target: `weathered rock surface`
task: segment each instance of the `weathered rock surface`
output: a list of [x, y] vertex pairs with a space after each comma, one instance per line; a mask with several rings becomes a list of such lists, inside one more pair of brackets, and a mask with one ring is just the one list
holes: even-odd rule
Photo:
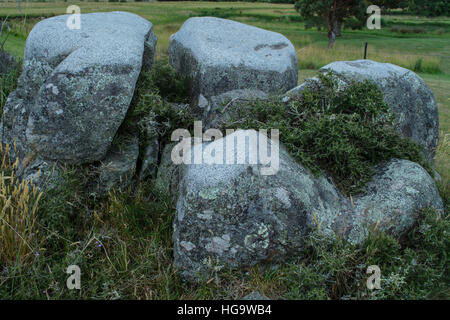
[[424, 147], [425, 151], [424, 155], [429, 160], [433, 159], [438, 140], [439, 130], [438, 107], [434, 94], [422, 79], [418, 75], [411, 71], [389, 63], [380, 63], [369, 60], [358, 60], [354, 61], [340, 61], [331, 63], [319, 70], [319, 72], [324, 72], [333, 71], [343, 82], [371, 80], [379, 87], [383, 94], [384, 101], [388, 104], [391, 110], [398, 115], [399, 129], [402, 134]]
[[113, 145], [102, 162], [98, 169], [99, 175], [97, 191], [102, 195], [106, 194], [113, 188], [117, 188], [128, 185], [135, 173], [139, 152], [139, 140], [137, 136], [131, 135], [121, 137], [118, 142], [117, 140]]
[[48, 190], [57, 188], [63, 181], [63, 177], [61, 173], [61, 169], [58, 163], [50, 161], [43, 160], [42, 158], [31, 158], [22, 162], [17, 173], [18, 176], [23, 177], [24, 180], [32, 181], [34, 185], [38, 187], [42, 190]]
[[[277, 260], [287, 256], [300, 249], [303, 238], [316, 223], [318, 215], [329, 216], [338, 219], [342, 199], [333, 184], [324, 177], [315, 179], [310, 172], [294, 161], [283, 148], [280, 149], [279, 170], [275, 175], [265, 175], [261, 162], [251, 162], [249, 157], [258, 154], [258, 141], [249, 138], [248, 147], [245, 154], [248, 159], [244, 164], [213, 165], [203, 164], [182, 165], [176, 170], [174, 165], [165, 168], [165, 186], [169, 179], [180, 179], [177, 197], [177, 216], [174, 223], [174, 246], [175, 264], [181, 269], [184, 276], [188, 278], [224, 267], [239, 267], [253, 265], [263, 261]], [[224, 148], [230, 148], [235, 139], [244, 139], [251, 131], [241, 130], [209, 144], [209, 148], [219, 150], [224, 142]], [[268, 149], [275, 150], [273, 140]], [[234, 155], [242, 154], [235, 148]], [[259, 132], [259, 139], [265, 136]], [[202, 148], [201, 144], [194, 148]]]
[[59, 160], [72, 163], [85, 163], [103, 159], [109, 148], [116, 132], [123, 120], [128, 109], [141, 68], [150, 66], [153, 60], [156, 38], [152, 30], [152, 24], [136, 15], [123, 12], [81, 14], [81, 30], [70, 30], [66, 25], [67, 15], [50, 18], [37, 23], [30, 33], [26, 43], [22, 74], [19, 81], [17, 90], [8, 97], [3, 124], [3, 143], [12, 144], [16, 139], [18, 155], [21, 159], [31, 152], [46, 160]]
[[[421, 166], [410, 161], [394, 159], [376, 168], [377, 173], [367, 187], [367, 191], [353, 198], [353, 202], [338, 191], [330, 179], [324, 176], [314, 177], [309, 171], [293, 160], [282, 146], [279, 151], [279, 170], [273, 175], [262, 174], [263, 163], [250, 161], [252, 155], [257, 155], [264, 142], [249, 139], [245, 150], [234, 149], [235, 160], [240, 155], [245, 154], [245, 164], [191, 164], [173, 165], [170, 157], [174, 145], [166, 148], [158, 175], [160, 183], [172, 194], [177, 210], [173, 235], [175, 264], [187, 280], [192, 280], [223, 268], [237, 268], [255, 265], [259, 263], [280, 261], [302, 250], [304, 239], [314, 228], [327, 235], [337, 235], [355, 243], [363, 242], [371, 230], [383, 231], [398, 237], [408, 230], [416, 220], [418, 210], [427, 207], [442, 209], [442, 203], [433, 180]], [[193, 146], [193, 153], [197, 150], [203, 150], [204, 154], [223, 149], [223, 155], [228, 147], [249, 135], [250, 130], [241, 130], [213, 142]], [[276, 142], [269, 140], [271, 151]]]
[[235, 116], [241, 104], [254, 100], [268, 100], [268, 95], [260, 90], [250, 89], [238, 89], [223, 93], [217, 96], [212, 97], [208, 100], [201, 94], [194, 100], [193, 107], [194, 112], [198, 115], [203, 122], [203, 126], [205, 129], [212, 128], [221, 128], [223, 124]]
[[359, 243], [366, 240], [369, 230], [378, 231], [382, 231], [392, 235], [397, 238], [412, 227], [416, 221], [420, 210], [429, 207], [433, 207], [439, 210], [443, 210], [443, 203], [432, 177], [419, 164], [406, 160], [393, 159], [387, 163], [380, 165], [376, 167], [376, 173], [367, 187], [365, 192], [355, 197], [353, 210], [349, 217], [352, 222], [350, 227], [347, 231], [346, 237], [349, 241]]
[[237, 89], [258, 89], [267, 93], [284, 92], [296, 86], [298, 78], [297, 59], [295, 48], [287, 38], [280, 34], [229, 20], [211, 17], [195, 17], [187, 20], [178, 32], [170, 36], [169, 53], [170, 62], [178, 72], [191, 78], [191, 93], [193, 97], [202, 94], [208, 98], [229, 91]]
[[262, 294], [258, 291], [254, 291], [245, 296], [241, 298], [243, 299], [241, 300], [270, 300], [270, 299]]
[[144, 179], [148, 177], [156, 177], [158, 164], [158, 160], [160, 144], [157, 138], [153, 138], [148, 140], [143, 155], [142, 159], [142, 163], [139, 174], [139, 179]]

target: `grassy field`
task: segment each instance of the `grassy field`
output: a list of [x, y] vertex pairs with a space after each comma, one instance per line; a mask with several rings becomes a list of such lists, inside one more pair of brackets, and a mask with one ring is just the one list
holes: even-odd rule
[[[33, 250], [20, 247], [24, 253], [12, 264], [4, 266], [0, 273], [0, 298], [31, 298], [40, 299], [73, 298], [115, 299], [122, 298], [145, 299], [200, 299], [239, 298], [253, 290], [258, 290], [272, 298], [291, 299], [367, 299], [450, 298], [447, 262], [449, 217], [438, 218], [426, 211], [416, 228], [400, 243], [388, 237], [370, 239], [360, 248], [337, 241], [313, 238], [304, 255], [275, 268], [260, 266], [250, 268], [240, 273], [232, 272], [188, 286], [182, 283], [172, 264], [171, 221], [173, 210], [166, 195], [156, 190], [148, 183], [144, 183], [135, 190], [112, 193], [108, 200], [97, 203], [84, 197], [83, 183], [85, 178], [70, 168], [65, 171], [65, 184], [57, 193], [43, 194], [38, 210], [28, 223], [38, 229], [24, 229], [23, 233]], [[416, 71], [432, 89], [439, 104], [440, 141], [434, 165], [442, 178], [440, 186], [443, 195], [450, 196], [450, 18], [440, 17], [431, 19], [408, 16], [383, 16], [382, 30], [343, 30], [343, 36], [337, 39], [335, 49], [328, 50], [326, 32], [313, 29], [306, 30], [301, 17], [295, 12], [293, 5], [237, 2], [161, 2], [139, 3], [69, 2], [80, 6], [82, 13], [105, 11], [127, 11], [135, 13], [151, 21], [158, 39], [157, 58], [167, 57], [169, 36], [176, 32], [185, 20], [192, 16], [216, 16], [231, 19], [281, 33], [291, 40], [297, 50], [299, 62], [299, 82], [314, 75], [321, 66], [336, 60], [362, 59], [364, 42], [368, 42], [368, 58], [382, 62], [390, 62]], [[18, 57], [22, 57], [26, 38], [30, 30], [41, 18], [65, 13], [68, 2], [22, 2], [22, 12], [18, 11], [16, 2], [1, 2], [0, 17], [10, 20], [12, 29], [9, 34], [0, 36], [0, 45]], [[365, 276], [364, 264], [379, 264], [383, 271], [383, 290], [371, 292], [361, 285]], [[65, 287], [65, 268], [70, 264], [78, 264], [84, 270], [90, 270], [84, 276], [82, 291], [68, 291]], [[0, 248], [15, 253], [12, 238], [0, 238]], [[0, 150], [1, 172], [10, 172], [15, 164], [4, 163], [4, 150]], [[3, 193], [13, 181], [1, 179], [0, 206], [7, 195]], [[26, 187], [16, 192], [18, 203], [23, 206], [21, 195]], [[28, 195], [30, 206], [37, 202], [36, 195]]]

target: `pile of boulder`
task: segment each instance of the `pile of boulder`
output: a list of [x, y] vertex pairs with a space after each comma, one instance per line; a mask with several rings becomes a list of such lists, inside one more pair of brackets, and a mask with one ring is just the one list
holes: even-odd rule
[[[214, 151], [213, 163], [190, 161], [179, 164], [174, 161], [174, 144], [163, 145], [161, 141], [151, 141], [145, 150], [140, 150], [139, 136], [128, 133], [123, 137], [118, 130], [126, 116], [140, 71], [151, 69], [157, 40], [150, 22], [130, 13], [112, 12], [83, 14], [81, 30], [71, 30], [66, 27], [67, 16], [59, 16], [40, 21], [32, 30], [27, 40], [22, 73], [17, 89], [9, 96], [2, 121], [2, 143], [15, 144], [14, 156], [20, 159], [20, 171], [23, 177], [43, 184], [59, 164], [96, 164], [98, 188], [104, 191], [145, 176], [141, 171], [153, 165], [158, 167], [156, 182], [170, 194], [176, 209], [173, 238], [175, 264], [186, 279], [193, 280], [224, 268], [239, 268], [267, 262], [279, 262], [301, 251], [305, 237], [315, 230], [331, 236], [339, 236], [354, 243], [362, 243], [371, 231], [383, 231], [400, 238], [415, 222], [421, 208], [432, 207], [442, 211], [443, 204], [433, 179], [419, 164], [400, 159], [392, 159], [375, 167], [375, 174], [364, 192], [351, 199], [340, 193], [328, 176], [315, 177], [310, 171], [291, 157], [276, 136], [252, 130], [237, 130], [222, 136], [216, 130], [212, 136], [205, 132], [203, 141], [194, 141], [192, 155]], [[245, 101], [256, 99], [265, 100], [271, 95], [282, 95], [285, 102], [302, 93], [307, 83], [298, 86], [297, 54], [291, 42], [281, 34], [225, 19], [203, 17], [188, 19], [170, 39], [169, 61], [179, 74], [190, 79], [191, 108], [206, 129], [212, 129]], [[334, 71], [343, 86], [353, 81], [371, 80], [379, 87], [387, 104], [398, 117], [400, 133], [423, 146], [426, 159], [432, 161], [438, 138], [438, 109], [434, 95], [421, 78], [411, 71], [394, 65], [366, 60], [334, 62], [324, 67], [319, 72]], [[264, 153], [279, 156], [270, 163], [261, 160]], [[245, 148], [236, 147], [229, 151], [236, 141], [243, 141]], [[242, 159], [239, 163], [225, 161], [230, 154], [232, 159]], [[269, 165], [276, 169], [267, 174]]]

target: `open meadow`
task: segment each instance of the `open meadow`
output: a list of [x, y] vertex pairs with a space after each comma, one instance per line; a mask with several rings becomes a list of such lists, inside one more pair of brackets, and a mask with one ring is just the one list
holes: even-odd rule
[[[332, 242], [316, 239], [297, 260], [271, 268], [257, 265], [241, 273], [226, 272], [218, 278], [205, 279], [197, 284], [186, 286], [174, 269], [172, 255], [172, 221], [173, 209], [168, 198], [144, 183], [137, 191], [112, 192], [107, 201], [97, 203], [91, 199], [86, 203], [82, 195], [84, 179], [69, 168], [66, 173], [66, 184], [59, 194], [42, 195], [41, 218], [32, 217], [39, 230], [39, 239], [30, 233], [29, 238], [38, 249], [24, 254], [25, 258], [0, 270], [0, 299], [28, 298], [43, 299], [73, 298], [116, 299], [236, 299], [256, 289], [273, 299], [395, 299], [450, 298], [448, 269], [445, 265], [448, 241], [448, 217], [434, 220], [428, 212], [418, 228], [405, 239], [398, 242], [388, 237], [369, 239], [361, 248], [338, 241]], [[134, 13], [152, 22], [157, 38], [156, 59], [167, 59], [169, 39], [190, 16], [212, 16], [229, 19], [281, 33], [293, 43], [297, 52], [299, 67], [299, 83], [315, 75], [321, 67], [333, 61], [363, 59], [364, 43], [368, 43], [367, 58], [380, 62], [389, 62], [414, 71], [423, 78], [435, 95], [439, 109], [440, 137], [435, 159], [435, 169], [441, 177], [438, 189], [446, 202], [450, 196], [450, 17], [425, 18], [406, 15], [382, 15], [381, 30], [355, 30], [344, 28], [333, 49], [327, 49], [328, 39], [325, 30], [306, 29], [304, 21], [291, 4], [281, 4], [242, 2], [64, 2], [22, 2], [20, 13], [16, 1], [0, 2], [0, 20], [9, 21], [11, 29], [0, 34], [0, 48], [22, 59], [26, 39], [33, 26], [41, 19], [66, 13], [67, 5], [78, 5], [83, 13], [113, 11], [125, 11]], [[371, 293], [361, 284], [366, 272], [359, 267], [365, 263], [383, 265], [385, 278], [383, 290]], [[73, 261], [90, 272], [86, 276], [86, 284], [81, 291], [69, 291], [65, 289], [65, 267]], [[11, 83], [6, 79], [0, 79], [0, 108], [4, 106]], [[15, 252], [14, 244], [0, 239], [0, 246], [10, 244], [9, 251]], [[84, 210], [88, 218], [78, 214], [76, 210]], [[5, 190], [1, 187], [0, 204]]]

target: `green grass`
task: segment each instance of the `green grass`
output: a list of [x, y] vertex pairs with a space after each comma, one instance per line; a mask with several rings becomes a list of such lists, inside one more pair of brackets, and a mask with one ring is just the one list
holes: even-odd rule
[[[0, 276], [0, 298], [7, 299], [237, 299], [255, 289], [273, 299], [450, 299], [448, 263], [450, 219], [431, 210], [423, 210], [417, 226], [400, 242], [384, 234], [372, 235], [362, 246], [355, 246], [337, 239], [324, 238], [315, 233], [306, 239], [305, 249], [301, 255], [277, 266], [261, 265], [239, 271], [225, 270], [215, 277], [192, 284], [183, 283], [173, 266], [172, 254], [171, 227], [174, 211], [166, 194], [158, 190], [150, 180], [135, 188], [112, 194], [103, 201], [90, 202], [83, 193], [83, 181], [74, 168], [67, 168], [64, 175], [65, 181], [57, 191], [48, 194], [41, 200], [37, 215], [36, 227], [44, 241], [38, 255], [33, 256], [31, 261], [25, 264], [14, 261], [2, 265]], [[80, 266], [82, 273], [81, 290], [68, 290], [65, 285], [67, 277], [66, 267], [73, 264]], [[381, 268], [381, 290], [371, 291], [366, 288], [366, 268], [374, 263]]]
[[[383, 17], [385, 25], [380, 31], [344, 30], [343, 37], [337, 39], [337, 50], [326, 50], [327, 38], [323, 31], [305, 30], [302, 21], [291, 5], [259, 3], [201, 2], [104, 3], [90, 2], [69, 3], [80, 5], [82, 13], [119, 10], [134, 12], [153, 22], [158, 37], [157, 54], [158, 58], [166, 58], [169, 36], [176, 31], [188, 17], [205, 14], [225, 17], [282, 33], [290, 39], [297, 49], [300, 67], [299, 81], [315, 75], [318, 67], [332, 61], [362, 58], [363, 42], [369, 42], [368, 58], [395, 63], [412, 69], [422, 59], [420, 75], [432, 89], [438, 101], [441, 137], [435, 161], [436, 169], [442, 178], [439, 188], [448, 208], [443, 215], [424, 209], [416, 226], [403, 238], [398, 241], [382, 234], [372, 235], [362, 246], [354, 246], [336, 239], [324, 239], [315, 235], [305, 240], [307, 245], [303, 254], [275, 267], [262, 265], [240, 271], [225, 270], [217, 277], [194, 284], [183, 283], [173, 266], [172, 237], [172, 219], [175, 211], [165, 193], [157, 188], [150, 179], [132, 188], [113, 192], [104, 199], [92, 199], [84, 192], [88, 177], [84, 168], [66, 167], [63, 174], [64, 182], [59, 188], [48, 192], [40, 199], [35, 225], [39, 254], [33, 256], [24, 263], [14, 259], [0, 264], [0, 298], [5, 299], [119, 299], [237, 299], [254, 290], [276, 299], [450, 299], [450, 278], [448, 265], [450, 224], [448, 207], [450, 198], [450, 19], [441, 17], [430, 19], [401, 15]], [[2, 3], [0, 15], [11, 17], [12, 31], [5, 44], [6, 50], [22, 58], [26, 36], [39, 18], [64, 13], [68, 2], [37, 3], [22, 2], [22, 13], [17, 12], [16, 2]], [[66, 267], [71, 264], [80, 265], [82, 272], [82, 289], [71, 291], [66, 288]], [[365, 287], [367, 265], [379, 264], [382, 275], [381, 290], [370, 291]], [[182, 84], [161, 78], [161, 83], [152, 83], [152, 86], [170, 86], [175, 89], [161, 93], [164, 97], [174, 93], [177, 99], [183, 95]], [[2, 103], [9, 92], [15, 87], [16, 75], [2, 78]], [[156, 98], [142, 91], [136, 102], [136, 115], [149, 112], [143, 106], [148, 99]], [[393, 31], [395, 27], [424, 29], [422, 33], [405, 33]], [[167, 109], [167, 118], [174, 117]], [[2, 167], [2, 172], [10, 172]]]

